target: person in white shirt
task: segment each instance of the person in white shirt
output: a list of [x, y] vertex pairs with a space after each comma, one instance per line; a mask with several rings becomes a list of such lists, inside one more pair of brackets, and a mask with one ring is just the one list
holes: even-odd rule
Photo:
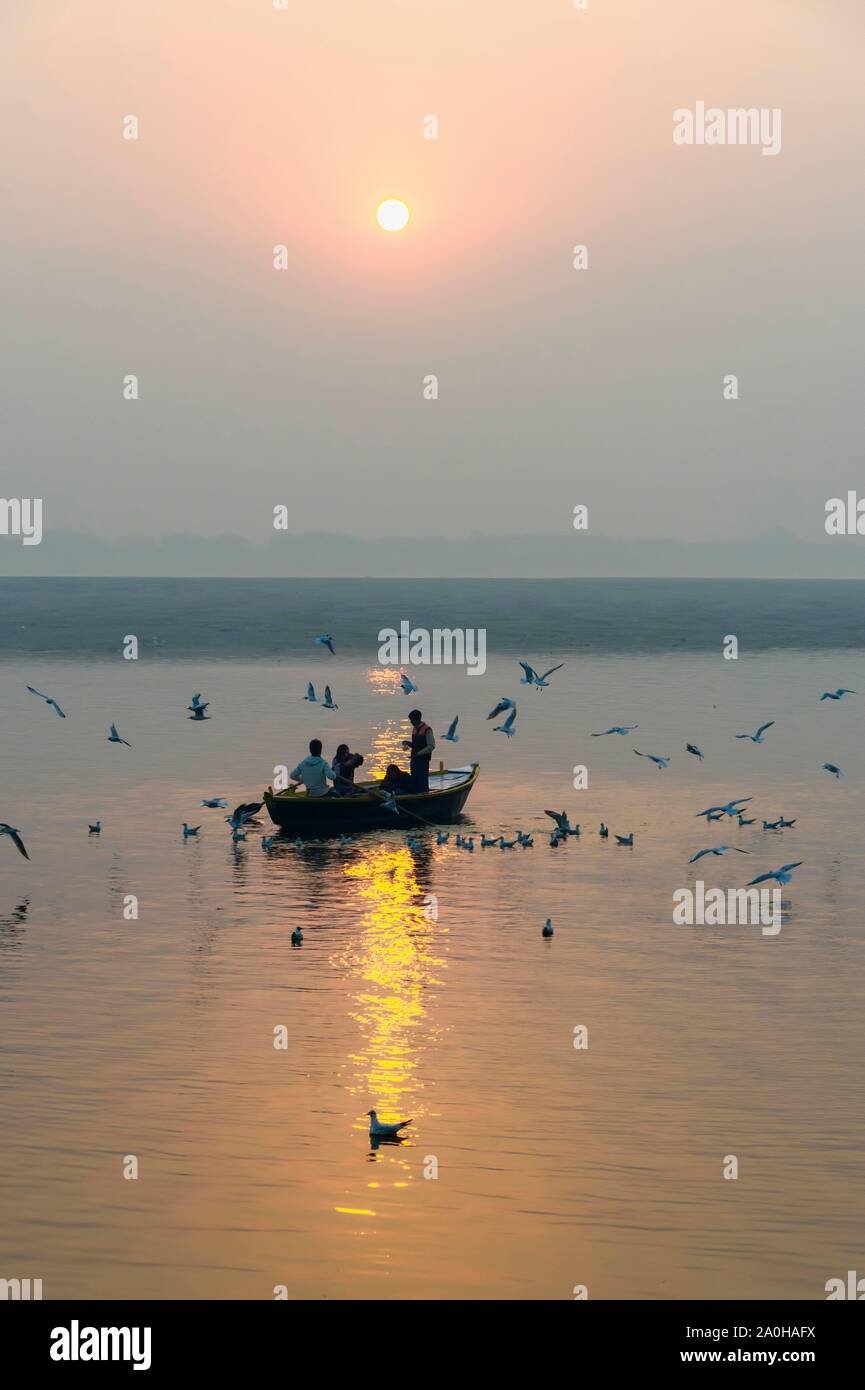
[[310, 797], [321, 797], [329, 794], [328, 781], [337, 781], [338, 777], [331, 765], [321, 756], [322, 744], [320, 740], [314, 738], [309, 745], [309, 755], [289, 774], [295, 782], [303, 783]]

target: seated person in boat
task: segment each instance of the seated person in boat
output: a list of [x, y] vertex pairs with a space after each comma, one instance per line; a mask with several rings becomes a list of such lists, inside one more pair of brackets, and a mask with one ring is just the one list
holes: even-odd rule
[[413, 787], [411, 774], [403, 771], [396, 764], [391, 764], [387, 767], [385, 775], [380, 784], [383, 789], [389, 791], [407, 793], [412, 791]]
[[354, 771], [364, 763], [364, 756], [351, 752], [347, 744], [342, 744], [337, 747], [336, 753], [332, 760], [331, 765], [337, 778], [333, 790], [335, 795], [345, 795], [360, 794], [360, 789], [354, 786]]
[[431, 755], [435, 747], [435, 738], [431, 729], [423, 720], [421, 712], [415, 709], [409, 712], [408, 718], [412, 726], [411, 738], [403, 741], [403, 747], [410, 750], [410, 767], [413, 792], [424, 793], [429, 791], [429, 772]]
[[312, 739], [309, 745], [309, 754], [290, 774], [293, 781], [303, 783], [310, 797], [320, 797], [329, 795], [328, 781], [336, 781], [339, 775], [329, 763], [321, 756], [322, 744], [319, 739]]

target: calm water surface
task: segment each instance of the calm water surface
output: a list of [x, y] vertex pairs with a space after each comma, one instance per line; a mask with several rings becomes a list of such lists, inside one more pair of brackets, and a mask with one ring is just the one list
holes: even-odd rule
[[[46, 1297], [270, 1298], [279, 1283], [294, 1297], [568, 1298], [583, 1283], [592, 1298], [824, 1297], [823, 1284], [863, 1260], [863, 918], [861, 900], [865, 698], [819, 704], [819, 691], [841, 684], [865, 691], [865, 652], [812, 647], [722, 660], [719, 652], [571, 653], [546, 693], [526, 692], [504, 640], [482, 678], [444, 667], [420, 671], [418, 702], [439, 733], [458, 712], [462, 737], [449, 761], [483, 765], [466, 817], [475, 832], [537, 831], [532, 850], [462, 852], [421, 830], [422, 849], [410, 853], [398, 831], [263, 853], [256, 834], [233, 846], [220, 812], [197, 809], [202, 796], [250, 799], [320, 731], [330, 753], [343, 738], [382, 766], [397, 748], [408, 703], [369, 655], [321, 652], [269, 662], [147, 653], [138, 662], [6, 652], [0, 665], [1, 817], [20, 827], [33, 862], [0, 840], [0, 1000], [2, 1275], [42, 1277]], [[768, 939], [755, 927], [674, 927], [671, 894], [697, 878], [725, 888], [792, 859], [805, 861], [786, 890], [782, 932]], [[795, 829], [778, 834], [695, 819], [704, 805], [752, 794], [757, 817], [797, 816]], [[370, 1149], [365, 1110], [415, 1119], [407, 1144]], [[484, 717], [501, 694], [519, 697], [518, 736], [507, 742]], [[544, 807], [567, 807], [583, 836], [550, 850]], [[330, 679], [340, 711], [332, 715], [301, 701], [307, 679]], [[751, 852], [687, 866], [697, 848], [727, 841]], [[194, 689], [211, 701], [212, 720], [196, 726], [184, 714]], [[65, 723], [25, 691], [27, 682], [56, 695], [69, 714]], [[599, 820], [637, 837], [633, 851], [598, 839]], [[632, 739], [588, 737], [612, 722], [640, 723]], [[731, 737], [775, 717], [762, 748]], [[666, 773], [633, 756], [634, 747], [674, 755]], [[573, 767], [588, 764], [589, 790], [573, 791]], [[738, 1156], [739, 1180], [723, 1180], [724, 1156]], [[140, 1179], [123, 1180], [123, 1156], [135, 1154]], [[106, 743], [112, 718], [133, 748]], [[181, 821], [203, 824], [200, 838], [183, 843]], [[138, 921], [122, 916], [127, 894], [140, 898]], [[572, 1047], [576, 1026], [589, 1028], [588, 1051]], [[820, 770], [827, 759], [845, 768], [843, 782]], [[702, 765], [683, 751], [689, 739], [705, 751]], [[274, 1030], [285, 1025], [288, 1050], [274, 1050]], [[289, 932], [300, 923], [306, 942], [292, 950]], [[546, 915], [556, 925], [552, 942], [539, 936]]]

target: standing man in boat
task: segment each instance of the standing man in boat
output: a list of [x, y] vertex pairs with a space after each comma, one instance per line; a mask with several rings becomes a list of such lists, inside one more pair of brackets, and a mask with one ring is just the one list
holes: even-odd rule
[[429, 791], [429, 772], [431, 756], [435, 746], [435, 738], [431, 728], [423, 720], [421, 712], [416, 709], [409, 712], [408, 718], [412, 726], [412, 737], [403, 741], [403, 747], [411, 750], [410, 767], [413, 793], [424, 793]]

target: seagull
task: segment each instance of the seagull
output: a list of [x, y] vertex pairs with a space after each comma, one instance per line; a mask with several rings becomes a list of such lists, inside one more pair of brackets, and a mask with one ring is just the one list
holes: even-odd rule
[[545, 810], [545, 814], [555, 822], [559, 834], [563, 837], [569, 834], [579, 833], [579, 828], [575, 832], [570, 823], [568, 815], [565, 811], [557, 812], [549, 810]]
[[741, 828], [756, 823], [755, 818], [748, 819], [744, 817], [742, 813], [739, 813], [738, 818], [738, 823]]
[[456, 847], [461, 848], [463, 844], [463, 838], [461, 834], [457, 831], [455, 838], [455, 843]]
[[615, 734], [625, 736], [635, 729], [639, 727], [637, 724], [633, 726], [613, 726], [603, 732], [590, 734], [593, 737], [600, 737]]
[[438, 832], [436, 840], [437, 845], [445, 845], [449, 840], [450, 836], [450, 832]]
[[721, 820], [725, 817], [723, 811], [716, 811], [714, 812], [709, 812], [706, 817], [707, 822], [713, 822]]
[[370, 1120], [369, 1132], [371, 1137], [394, 1137], [398, 1135], [398, 1131], [412, 1123], [411, 1119], [392, 1124], [383, 1123], [378, 1120], [377, 1113], [374, 1109], [366, 1112]]
[[525, 834], [520, 842], [523, 848], [533, 847], [533, 837]]
[[515, 706], [510, 712], [503, 724], [494, 727], [494, 731], [501, 731], [509, 738], [514, 736], [515, 730], [513, 726], [516, 718], [517, 712]]
[[791, 828], [796, 822], [796, 818], [790, 819], [785, 819], [782, 814], [779, 818], [778, 824], [779, 828]]
[[513, 700], [503, 696], [487, 716], [488, 721], [501, 714], [506, 710], [516, 710], [516, 704]]
[[448, 741], [455, 742], [459, 741], [459, 737], [456, 733], [456, 730], [460, 716], [456, 716], [452, 721], [448, 728], [447, 732], [442, 737], [443, 739]]
[[318, 702], [313, 683], [309, 681], [307, 689], [307, 693], [303, 698], [309, 702]]
[[[499, 843], [499, 837], [487, 837], [485, 833], [482, 832], [481, 837], [481, 848], [494, 847]], [[441, 841], [441, 836], [438, 837]]]
[[5, 836], [9, 836], [22, 856], [29, 860], [29, 856], [17, 829], [6, 823], [0, 823], [0, 837]]
[[564, 837], [559, 834], [555, 829], [551, 834], [549, 843], [551, 847], [556, 848], [558, 847]]
[[274, 838], [273, 834], [268, 836], [262, 836], [260, 841], [262, 850], [264, 852], [268, 852], [272, 847], [274, 842]]
[[844, 777], [845, 775], [840, 768], [833, 764], [827, 762], [822, 765], [822, 767], [833, 775], [838, 779]]
[[187, 717], [195, 722], [199, 722], [212, 717], [206, 714], [206, 710], [209, 702], [195, 707], [189, 707], [194, 710]]
[[774, 725], [775, 720], [764, 723], [760, 726], [754, 734], [742, 733], [734, 736], [738, 739], [748, 739], [756, 744], [760, 744], [764, 742], [764, 735], [767, 730]]
[[845, 694], [852, 693], [859, 693], [849, 688], [837, 688], [834, 692], [825, 691], [820, 697], [821, 702], [827, 699], [836, 701], [842, 699]]
[[187, 708], [191, 711], [205, 710], [208, 708], [209, 702], [201, 702], [201, 692], [193, 694], [191, 702]]
[[551, 918], [547, 918], [543, 928], [542, 929], [542, 936], [546, 938], [553, 937], [554, 931], [551, 921]]
[[724, 845], [712, 848], [706, 848], [696, 853], [688, 862], [693, 863], [707, 855], [714, 855], [720, 857], [729, 850], [733, 849], [736, 852], [746, 854], [750, 852], [731, 846]]
[[670, 755], [658, 755], [644, 754], [635, 749], [631, 750], [638, 756], [646, 758], [656, 764], [659, 770], [663, 770], [668, 766], [670, 759]]
[[400, 680], [402, 692], [406, 695], [419, 691], [419, 687], [411, 681], [404, 671], [400, 671]]
[[634, 836], [632, 831], [628, 836], [624, 837], [617, 834], [615, 836], [617, 842], [621, 845], [632, 847], [634, 843]]
[[54, 698], [48, 696], [28, 685], [27, 690], [45, 701], [48, 705], [54, 709], [58, 716], [65, 719], [66, 715]]
[[518, 840], [514, 839], [509, 841], [505, 839], [503, 835], [499, 837], [499, 847], [501, 850], [512, 849], [516, 846]]
[[131, 747], [129, 743], [119, 735], [115, 725], [112, 723], [110, 727], [110, 732], [107, 740], [114, 743], [119, 743]]
[[183, 824], [183, 835], [185, 840], [188, 837], [197, 835], [201, 827], [200, 825], [196, 827], [190, 827], [185, 821]]
[[703, 760], [704, 756], [697, 746], [691, 743], [686, 743], [686, 751], [697, 757], [699, 760]]
[[768, 872], [758, 876], [751, 880], [747, 886], [751, 886], [768, 880], [775, 879], [780, 884], [785, 884], [790, 882], [792, 877], [792, 872], [795, 868], [800, 866], [804, 861], [796, 861], [792, 863], [786, 864], [777, 870]]
[[463, 840], [462, 848], [472, 853], [474, 849], [474, 838], [471, 834], [467, 839]]
[[753, 799], [751, 796], [743, 798], [737, 798], [729, 802], [725, 805], [709, 807], [697, 814], [697, 819], [701, 816], [711, 817], [715, 812], [720, 812], [731, 817], [740, 814], [736, 808], [740, 805]]
[[263, 801], [256, 803], [240, 803], [234, 810], [231, 815], [224, 818], [233, 830], [238, 830], [253, 818], [263, 805]]
[[333, 643], [334, 640], [331, 635], [326, 634], [316, 636], [314, 640], [315, 644], [325, 646], [329, 649], [331, 653], [335, 655], [335, 651]]
[[522, 668], [525, 674], [520, 680], [520, 684], [533, 685], [538, 689], [546, 689], [549, 683], [547, 679], [549, 676], [562, 667], [564, 663], [560, 663], [539, 676], [527, 662], [520, 660], [519, 664]]
[[226, 799], [221, 797], [202, 799], [199, 804], [201, 807], [205, 807], [213, 809], [227, 807], [228, 803]]
[[291, 934], [291, 944], [294, 946], [298, 946], [302, 944], [303, 940], [303, 935], [301, 927], [296, 927]]
[[605, 839], [609, 837], [609, 831], [607, 826], [602, 822], [600, 826], [599, 833], [600, 837]]
[[97, 834], [97, 835], [101, 833], [101, 821], [98, 821], [94, 824], [88, 824], [89, 834]]
[[232, 841], [236, 843], [242, 841], [246, 841], [247, 837], [246, 832], [240, 830], [238, 827], [233, 828], [231, 837]]
[[335, 710], [339, 708], [333, 701], [330, 686], [326, 684], [324, 694], [324, 699], [322, 703], [323, 708], [331, 710]]

